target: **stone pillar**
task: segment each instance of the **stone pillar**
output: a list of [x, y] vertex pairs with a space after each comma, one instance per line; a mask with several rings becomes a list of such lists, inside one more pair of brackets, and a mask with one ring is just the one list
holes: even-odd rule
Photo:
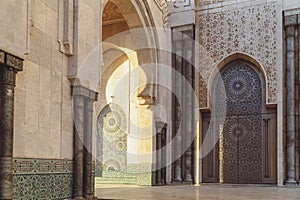
[[162, 185], [161, 180], [161, 174], [162, 176], [161, 171], [162, 171], [161, 169], [162, 165], [161, 160], [161, 130], [157, 130], [158, 132], [156, 134], [156, 151], [157, 149], [156, 157], [157, 155], [156, 162], [156, 167], [157, 165], [156, 172], [157, 172], [156, 175], [156, 181], [157, 185]]
[[175, 107], [174, 112], [173, 123], [175, 123], [173, 130], [173, 137], [177, 137], [175, 139], [174, 152], [177, 159], [174, 165], [174, 182], [181, 182], [183, 178], [184, 182], [192, 182], [193, 179], [192, 174], [192, 144], [193, 123], [194, 125], [193, 116], [194, 111], [193, 102], [193, 94], [189, 89], [193, 87], [193, 83], [194, 47], [193, 43], [194, 39], [194, 29], [193, 25], [187, 25], [189, 26], [176, 27], [172, 34], [172, 38], [173, 50], [176, 54], [174, 56], [173, 63], [174, 67], [178, 73], [175, 75], [174, 84], [174, 89], [176, 96], [177, 94], [178, 102], [174, 101]]
[[[174, 145], [175, 143], [173, 150], [174, 148], [174, 152], [177, 159], [178, 158], [175, 162], [174, 171], [175, 169], [174, 173], [174, 177], [173, 182], [182, 182], [182, 162], [181, 155], [178, 154], [181, 154], [181, 136], [176, 136], [177, 138], [176, 137], [175, 141]], [[183, 133], [177, 133], [181, 135]]]
[[76, 199], [83, 199], [83, 153], [84, 149], [83, 145], [84, 123], [84, 97], [82, 93], [81, 88], [80, 86], [74, 86], [72, 89], [73, 102], [73, 106], [74, 128], [74, 166], [73, 187], [73, 197]]
[[77, 85], [72, 87], [73, 104], [74, 114], [74, 164], [73, 189], [73, 198], [78, 199], [93, 199], [94, 195], [93, 185], [92, 160], [92, 123], [93, 103], [96, 99], [97, 93], [94, 92], [82, 86]]
[[157, 152], [156, 157], [156, 180], [156, 185], [163, 185], [165, 184], [166, 170], [166, 150], [162, 148], [166, 145], [166, 133], [165, 135], [166, 124], [163, 122], [159, 121], [155, 123], [156, 129], [156, 148]]
[[166, 160], [166, 148], [165, 148], [167, 144], [166, 143], [166, 132], [167, 124], [165, 124], [162, 130], [161, 135], [161, 163], [162, 167], [161, 172], [161, 181], [159, 181], [163, 184], [161, 185], [165, 185], [166, 183], [166, 170], [167, 166], [165, 165], [167, 165]]
[[286, 43], [286, 89], [287, 93], [286, 102], [287, 125], [286, 144], [287, 145], [286, 149], [287, 175], [286, 184], [296, 184], [295, 157], [295, 60], [296, 62], [295, 55], [295, 29], [297, 22], [297, 15], [294, 15], [285, 17]]
[[[185, 153], [185, 177], [184, 181], [187, 182], [191, 182], [193, 181], [192, 174], [192, 147], [193, 143], [191, 143], [193, 140], [193, 124], [194, 120], [193, 119], [194, 114], [193, 109], [194, 111], [193, 100], [193, 92], [187, 88], [184, 90], [186, 91], [186, 95], [184, 96], [185, 104], [185, 110], [186, 116], [184, 120], [185, 126], [185, 134], [186, 142], [188, 142], [184, 145], [189, 146], [189, 147]], [[186, 82], [191, 85], [185, 87], [189, 87], [193, 88], [193, 39], [193, 29], [192, 29], [185, 32], [188, 36], [184, 42], [185, 56], [186, 61], [184, 66], [186, 67], [185, 74]]]
[[84, 194], [84, 198], [90, 199], [94, 197], [94, 180], [93, 182], [94, 176], [93, 172], [92, 149], [92, 135], [93, 131], [92, 130], [93, 110], [93, 104], [97, 97], [97, 93], [90, 91], [89, 92], [89, 97], [85, 97], [84, 108], [84, 112], [85, 116], [84, 121], [84, 153], [83, 168], [84, 166], [83, 173]]
[[177, 72], [175, 75], [175, 79], [174, 80], [175, 84], [175, 88], [174, 88], [176, 96], [178, 99], [174, 102], [175, 104], [175, 118], [174, 116], [175, 129], [173, 135], [175, 142], [173, 142], [173, 150], [175, 158], [177, 158], [174, 164], [174, 177], [173, 182], [182, 182], [182, 159], [181, 155], [182, 151], [181, 146], [182, 148], [182, 138], [183, 132], [182, 123], [183, 113], [182, 115], [183, 110], [182, 91], [182, 84], [180, 80], [182, 80], [182, 68], [183, 70], [182, 63], [182, 42], [180, 37], [176, 42], [175, 45], [175, 50], [176, 54], [175, 59], [175, 68]]
[[0, 178], [0, 199], [13, 199], [12, 185], [13, 175], [13, 145], [14, 111], [14, 90], [17, 72], [23, 70], [23, 60], [0, 50]]

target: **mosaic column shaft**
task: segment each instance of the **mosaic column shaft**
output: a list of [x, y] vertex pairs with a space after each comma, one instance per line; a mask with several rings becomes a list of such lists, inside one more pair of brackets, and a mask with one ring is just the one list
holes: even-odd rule
[[[296, 184], [295, 177], [296, 179], [295, 162], [295, 27], [297, 20], [297, 15], [293, 16], [289, 16], [290, 22], [294, 22], [294, 24], [287, 24], [290, 25], [286, 27], [286, 82], [287, 94], [286, 100], [287, 128], [286, 143], [287, 147], [286, 151], [287, 169], [287, 177], [286, 184]], [[289, 21], [286, 17], [286, 23]]]
[[14, 91], [16, 76], [17, 72], [23, 70], [23, 61], [20, 59], [4, 52], [0, 50], [0, 178], [0, 199], [12, 199], [13, 197], [12, 187], [13, 173], [13, 148], [14, 108]]

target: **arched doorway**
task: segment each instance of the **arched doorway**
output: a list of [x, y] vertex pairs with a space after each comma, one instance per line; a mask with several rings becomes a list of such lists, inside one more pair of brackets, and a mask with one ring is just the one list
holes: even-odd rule
[[212, 182], [242, 184], [271, 183], [276, 183], [276, 110], [267, 108], [265, 104], [265, 83], [263, 75], [257, 67], [250, 63], [243, 60], [236, 60], [229, 63], [220, 70], [215, 79], [213, 84], [211, 97], [212, 101], [211, 113], [203, 113], [203, 119], [202, 123], [203, 137], [207, 134], [213, 134], [218, 141], [213, 149], [203, 160], [203, 182]]
[[104, 184], [125, 184], [148, 185], [152, 185], [152, 155], [148, 155], [152, 150], [152, 136], [154, 131], [153, 127], [152, 112], [149, 108], [153, 97], [151, 87], [146, 84], [152, 77], [155, 72], [150, 72], [141, 67], [143, 64], [152, 63], [157, 59], [156, 51], [149, 48], [147, 48], [154, 38], [146, 27], [150, 26], [149, 18], [150, 14], [146, 14], [147, 10], [143, 10], [142, 2], [130, 0], [110, 0], [104, 1], [102, 17], [102, 56], [101, 81], [99, 89], [99, 105], [97, 109], [97, 126], [96, 161], [95, 176], [96, 186]]

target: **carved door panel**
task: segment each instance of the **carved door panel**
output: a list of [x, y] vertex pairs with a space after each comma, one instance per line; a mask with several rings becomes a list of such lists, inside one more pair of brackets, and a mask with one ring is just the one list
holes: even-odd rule
[[[225, 67], [220, 71], [220, 75], [216, 77], [212, 98], [213, 98], [212, 113], [213, 117], [207, 116], [203, 118], [202, 129], [205, 134], [209, 133], [208, 123], [217, 123], [217, 126], [222, 126], [222, 131], [219, 133], [213, 133], [219, 139], [212, 152], [205, 157], [203, 161], [203, 182], [243, 183], [272, 183], [276, 182], [276, 175], [274, 172], [274, 164], [276, 167], [276, 150], [276, 127], [276, 118], [273, 114], [270, 125], [265, 123], [269, 123], [270, 117], [266, 112], [267, 110], [264, 103], [265, 99], [263, 95], [263, 85], [262, 78], [259, 71], [243, 61], [236, 61]], [[223, 120], [218, 119], [220, 115], [223, 116]], [[214, 165], [213, 171], [208, 167]], [[212, 130], [219, 130], [217, 127]]]
[[224, 149], [223, 155], [224, 154], [223, 160], [224, 165], [223, 178], [224, 183], [260, 183], [262, 180], [262, 141], [261, 116], [249, 115], [244, 116], [240, 116], [226, 117], [226, 119], [223, 133], [224, 137], [223, 143]]

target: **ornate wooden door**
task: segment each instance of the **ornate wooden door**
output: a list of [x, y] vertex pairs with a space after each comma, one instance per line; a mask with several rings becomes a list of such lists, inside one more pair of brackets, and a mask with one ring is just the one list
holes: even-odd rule
[[[270, 128], [266, 129], [266, 121], [270, 121], [270, 114], [267, 113], [265, 107], [265, 99], [263, 93], [264, 85], [259, 71], [247, 63], [242, 61], [238, 61], [230, 64], [221, 70], [215, 81], [213, 99], [212, 117], [207, 117], [203, 122], [203, 131], [209, 130], [207, 123], [213, 121], [214, 125], [222, 128], [213, 128], [220, 133], [208, 133], [215, 134], [219, 140], [214, 149], [204, 160], [203, 167], [203, 171], [204, 175], [203, 180], [209, 182], [240, 183], [253, 183], [276, 182], [276, 174], [274, 169], [274, 160], [276, 165], [276, 161], [274, 147], [276, 150], [276, 135], [273, 128], [273, 134], [270, 134]], [[272, 116], [272, 125], [276, 127], [276, 117]], [[220, 115], [224, 117], [220, 121]], [[208, 168], [213, 165], [212, 169]]]

